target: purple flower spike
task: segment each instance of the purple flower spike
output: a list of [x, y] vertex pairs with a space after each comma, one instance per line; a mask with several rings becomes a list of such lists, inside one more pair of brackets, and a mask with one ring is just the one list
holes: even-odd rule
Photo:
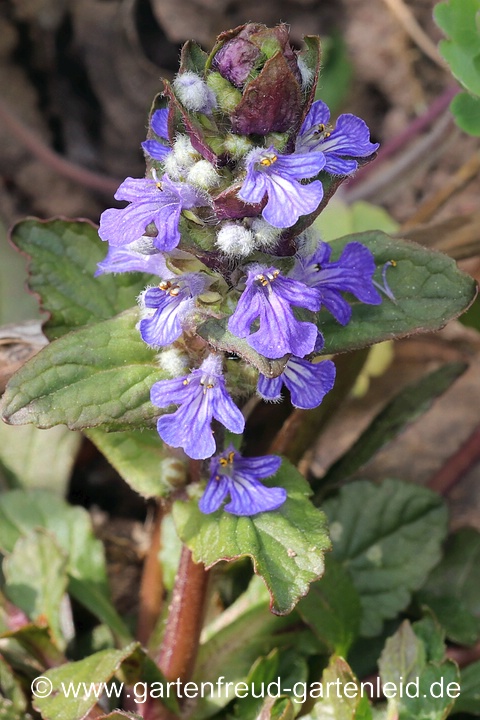
[[141, 306], [147, 311], [154, 310], [152, 315], [141, 320], [139, 324], [140, 333], [144, 342], [153, 347], [159, 347], [171, 344], [182, 335], [184, 321], [195, 307], [195, 298], [205, 290], [209, 282], [207, 278], [199, 274], [192, 273], [179, 276], [171, 274], [170, 278], [161, 282], [158, 286], [147, 289], [141, 297]]
[[[168, 118], [169, 110], [166, 108], [154, 111], [150, 124], [153, 131], [157, 136], [169, 142], [168, 127]], [[166, 156], [171, 150], [170, 146], [153, 139], [142, 142], [141, 144], [146, 153], [156, 160], [163, 161]]]
[[273, 226], [279, 228], [287, 228], [293, 226], [300, 216], [309, 214], [317, 209], [323, 197], [323, 188], [321, 182], [317, 180], [303, 186], [299, 181], [316, 176], [324, 167], [325, 159], [321, 154], [309, 152], [289, 155], [280, 155], [271, 145], [268, 150], [255, 147], [246, 157], [247, 176], [238, 194], [239, 199], [252, 204], [260, 203], [267, 194], [268, 200], [262, 212], [264, 219]]
[[164, 277], [168, 272], [164, 255], [153, 246], [152, 238], [144, 237], [137, 241], [123, 247], [110, 247], [104, 260], [97, 264], [97, 270], [94, 276], [98, 276], [107, 273], [138, 272]]
[[243, 432], [245, 423], [243, 415], [227, 393], [222, 371], [222, 362], [219, 356], [211, 354], [198, 369], [193, 370], [190, 375], [156, 382], [151, 389], [151, 401], [156, 407], [165, 408], [175, 404], [180, 406], [175, 412], [160, 417], [157, 422], [158, 433], [164, 442], [174, 447], [182, 447], [187, 455], [194, 459], [204, 459], [212, 456], [217, 448], [211, 427], [212, 418], [215, 418], [232, 432], [239, 434]]
[[[291, 305], [306, 308], [313, 311], [319, 310], [321, 302], [320, 294], [317, 290], [291, 278], [283, 277], [278, 269], [255, 266], [249, 270], [245, 290], [240, 298], [235, 311], [228, 321], [228, 329], [238, 337], [245, 338], [252, 347], [265, 357], [273, 359], [282, 357], [288, 353], [294, 353], [298, 356], [303, 356], [313, 351], [317, 338], [317, 327], [312, 323], [299, 321], [292, 312]], [[259, 329], [250, 335], [250, 327], [259, 317]]]
[[156, 249], [169, 251], [176, 247], [181, 239], [178, 227], [181, 210], [200, 206], [204, 206], [208, 203], [199, 191], [186, 183], [171, 181], [165, 174], [160, 181], [148, 178], [142, 179], [128, 178], [121, 184], [114, 197], [118, 200], [124, 200], [131, 203], [124, 209], [108, 209], [101, 214], [99, 233], [101, 239], [109, 242], [111, 246], [121, 246], [129, 244], [143, 236], [148, 225], [153, 222], [159, 234], [153, 240]]
[[229, 513], [240, 516], [250, 516], [259, 513], [278, 509], [285, 501], [287, 497], [286, 489], [279, 487], [266, 488], [259, 480], [270, 476], [277, 472], [281, 464], [281, 458], [273, 455], [260, 457], [244, 458], [231, 444], [222, 454], [212, 458], [210, 462], [210, 477], [203, 495], [199, 502], [199, 508], [203, 513], [208, 514], [215, 512], [220, 506], [226, 496], [230, 495], [230, 502], [223, 508]]
[[329, 360], [316, 363], [312, 363], [306, 360], [292, 356], [288, 361], [282, 374], [276, 378], [270, 379], [260, 373], [257, 390], [260, 396], [266, 400], [276, 401], [281, 399], [282, 384], [286, 386], [290, 392], [292, 405], [301, 409], [312, 409], [321, 404], [325, 395], [333, 388], [336, 371], [334, 363]]
[[342, 297], [341, 292], [348, 292], [354, 295], [361, 302], [374, 305], [380, 304], [382, 300], [374, 286], [373, 275], [376, 269], [374, 258], [370, 250], [360, 243], [353, 242], [347, 244], [338, 260], [330, 262], [331, 248], [327, 243], [321, 243], [313, 255], [306, 258], [299, 258], [291, 274], [295, 278], [318, 290], [321, 297], [321, 303], [335, 318], [340, 324], [345, 325], [349, 322], [351, 315], [351, 308], [348, 302]]
[[325, 157], [325, 171], [335, 175], [348, 175], [357, 169], [358, 163], [354, 160], [345, 158], [358, 157], [367, 157], [373, 154], [378, 148], [379, 144], [370, 142], [370, 132], [365, 122], [356, 116], [351, 114], [340, 115], [333, 130], [329, 124], [330, 112], [326, 104], [319, 100], [314, 103], [303, 123], [296, 141], [295, 153], [304, 153], [315, 151], [323, 153]]

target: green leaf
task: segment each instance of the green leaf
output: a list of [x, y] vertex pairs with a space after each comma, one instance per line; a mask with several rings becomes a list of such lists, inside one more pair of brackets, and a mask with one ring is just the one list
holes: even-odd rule
[[97, 264], [106, 256], [107, 246], [98, 236], [97, 228], [91, 222], [55, 219], [46, 221], [27, 219], [16, 224], [12, 231], [12, 243], [29, 257], [29, 289], [40, 297], [42, 309], [49, 313], [50, 317], [43, 329], [49, 339], [55, 339], [74, 329], [109, 318], [132, 306], [137, 295], [145, 286], [145, 276], [136, 273], [110, 274], [94, 277]]
[[452, 41], [466, 50], [472, 56], [478, 54], [479, 50], [479, 40], [480, 36], [476, 19], [477, 13], [480, 13], [480, 0], [449, 0], [446, 2], [441, 2], [435, 5], [433, 15], [436, 22], [446, 36], [450, 37]]
[[[245, 681], [257, 658], [270, 652], [273, 648], [294, 647], [306, 654], [314, 654], [317, 650], [317, 644], [311, 642], [311, 633], [299, 631], [299, 619], [296, 613], [283, 617], [273, 615], [269, 610], [269, 593], [260, 579], [254, 575], [247, 590], [230, 606], [204, 628], [195, 670], [194, 682], [213, 682], [214, 692], [210, 694], [206, 692], [198, 699], [195, 710], [195, 720], [201, 720], [215, 714], [230, 701], [235, 699], [234, 684]], [[221, 676], [224, 683], [218, 688], [217, 683]]]
[[[0, 656], [0, 697], [9, 701], [13, 710], [17, 712], [20, 719], [23, 720], [26, 709], [26, 699], [22, 689], [21, 683], [14, 673], [12, 669], [4, 659]], [[2, 709], [0, 705], [0, 718], [5, 718], [1, 711]]]
[[61, 627], [60, 616], [61, 603], [67, 587], [67, 562], [65, 554], [58, 545], [54, 537], [40, 530], [36, 530], [21, 538], [16, 542], [10, 554], [3, 562], [3, 571], [5, 578], [5, 592], [9, 599], [33, 621], [45, 617], [52, 632], [53, 638], [59, 648], [64, 648], [66, 644]]
[[461, 691], [460, 696], [455, 702], [453, 713], [465, 713], [477, 716], [480, 716], [480, 660], [462, 669], [460, 673], [460, 683]]
[[179, 459], [171, 457], [155, 430], [151, 430], [110, 433], [106, 433], [100, 429], [94, 429], [84, 432], [87, 436], [99, 449], [111, 464], [129, 485], [144, 498], [168, 496], [176, 487], [185, 485], [186, 465]]
[[309, 720], [323, 720], [327, 718], [334, 720], [371, 720], [372, 715], [368, 701], [362, 694], [358, 681], [348, 664], [343, 658], [334, 655], [330, 659], [328, 667], [324, 671], [321, 683], [312, 683], [310, 690], [312, 698], [318, 698], [311, 712], [304, 717]]
[[394, 636], [388, 639], [379, 661], [380, 675], [385, 695], [388, 700], [388, 717], [397, 717], [401, 720], [420, 720], [424, 719], [443, 720], [448, 716], [452, 708], [455, 696], [459, 690], [459, 674], [457, 666], [452, 661], [434, 662], [428, 660], [427, 651], [424, 643], [413, 630], [409, 622], [405, 621]]
[[45, 348], [13, 376], [5, 392], [2, 405], [4, 420], [10, 424], [32, 423], [41, 429], [64, 423], [71, 429], [80, 429], [102, 425], [105, 429], [120, 430], [151, 425], [159, 413], [150, 402], [150, 390], [154, 382], [165, 377], [155, 362], [155, 352], [143, 342], [135, 327], [138, 318], [136, 311], [128, 311], [114, 318], [66, 335]]
[[[45, 672], [44, 676], [52, 683], [52, 690], [49, 696], [35, 698], [33, 704], [44, 720], [81, 720], [97, 702], [106, 686], [113, 676], [120, 668], [123, 662], [135, 652], [138, 646], [134, 643], [121, 650], [104, 650], [77, 662], [68, 663]], [[113, 693], [112, 698], [118, 697]]]
[[457, 599], [452, 596], [447, 595], [443, 596], [438, 596], [422, 590], [419, 594], [418, 599], [422, 604], [427, 606], [434, 614], [437, 620], [444, 629], [448, 638], [453, 642], [463, 645], [473, 645], [480, 636], [480, 619], [471, 614], [462, 599]]
[[4, 720], [31, 720], [31, 716], [22, 711], [17, 710], [12, 702], [12, 701], [4, 697], [0, 696], [0, 717]]
[[463, 86], [467, 90], [475, 95], [480, 95], [480, 55], [473, 57], [468, 49], [453, 42], [446, 40], [442, 40], [439, 44], [439, 49], [441, 54], [448, 64], [453, 75]]
[[358, 634], [360, 625], [361, 613], [360, 599], [353, 583], [347, 571], [337, 562], [327, 555], [325, 572], [322, 578], [311, 586], [309, 593], [299, 602], [297, 609], [303, 620], [312, 630], [323, 645], [328, 654], [334, 653], [346, 657], [351, 646]]
[[[281, 708], [277, 705], [275, 712], [293, 719], [296, 713], [294, 705], [297, 705], [299, 711], [303, 703], [295, 696], [293, 691], [307, 686], [308, 677], [308, 667], [305, 659], [298, 656], [293, 650], [281, 652], [276, 648], [266, 656], [260, 657], [253, 665], [245, 681], [246, 686], [238, 687], [240, 697], [234, 705], [234, 715], [245, 720], [256, 720], [260, 717], [272, 717], [273, 707], [281, 697], [288, 694], [290, 698], [287, 704]], [[283, 687], [289, 689], [284, 691]]]
[[272, 598], [272, 612], [284, 615], [291, 611], [300, 598], [307, 593], [310, 583], [321, 576], [324, 568], [323, 557], [330, 544], [325, 525], [324, 514], [313, 507], [308, 498], [311, 493], [309, 485], [295, 468], [284, 460], [277, 474], [264, 482], [268, 486], [279, 485], [287, 490], [288, 498], [278, 510], [245, 517], [234, 516], [221, 509], [209, 515], [201, 514], [196, 502], [177, 502], [172, 510], [179, 535], [183, 541], [192, 550], [194, 562], [202, 562], [209, 568], [221, 560], [233, 560], [246, 555], [252, 558], [255, 572], [264, 579]]
[[350, 449], [335, 463], [331, 466], [322, 481], [322, 486], [340, 481], [350, 477], [373, 457], [380, 449], [397, 436], [404, 428], [428, 410], [434, 400], [445, 392], [458, 377], [464, 373], [468, 366], [458, 362], [446, 365], [422, 378], [417, 382], [405, 388], [379, 413]]
[[36, 300], [30, 293], [26, 293], [24, 286], [26, 279], [26, 272], [25, 261], [8, 242], [8, 233], [3, 220], [0, 220], [0, 245], [1, 249], [0, 256], [0, 325], [11, 323], [17, 323], [38, 318], [40, 314]]
[[450, 67], [452, 73], [459, 82], [468, 90], [476, 95], [480, 95], [480, 27], [479, 23], [480, 11], [480, 0], [450, 0], [437, 4], [434, 10], [434, 18], [449, 40], [442, 40], [439, 44], [439, 51]]
[[450, 109], [458, 126], [465, 132], [473, 136], [480, 137], [480, 97], [476, 97], [467, 93], [459, 93], [451, 102]]
[[396, 633], [387, 640], [378, 664], [382, 683], [392, 682], [398, 687], [403, 680], [405, 684], [414, 680], [419, 676], [426, 664], [426, 654], [425, 647], [421, 639], [417, 637], [409, 621], [404, 621]]
[[[16, 667], [23, 665], [31, 671], [32, 666], [39, 669], [50, 667], [60, 664], [65, 660], [64, 655], [52, 638], [51, 630], [47, 625], [45, 619], [41, 617], [36, 623], [25, 622], [18, 627], [19, 623], [23, 622], [25, 618], [18, 617], [22, 614], [18, 608], [10, 606], [13, 621], [9, 625], [17, 629], [10, 629], [1, 628], [2, 652], [6, 660]], [[3, 607], [0, 612], [5, 612]]]
[[[396, 267], [388, 267], [386, 275], [388, 283], [396, 299], [395, 303], [385, 297], [380, 305], [375, 306], [358, 303], [353, 304], [351, 321], [345, 326], [341, 326], [328, 314], [320, 312], [318, 324], [325, 337], [324, 354], [330, 354], [362, 347], [388, 339], [402, 337], [413, 333], [437, 330], [445, 325], [448, 320], [457, 316], [469, 306], [476, 294], [476, 284], [474, 280], [457, 269], [455, 262], [445, 255], [424, 248], [414, 243], [393, 239], [378, 231], [350, 235], [331, 242], [333, 250], [332, 256], [337, 257], [347, 242], [358, 241], [367, 246], [373, 253], [377, 266], [381, 269], [388, 261], [395, 261]], [[381, 283], [381, 273], [379, 268], [378, 279]]]
[[438, 495], [422, 487], [388, 478], [379, 486], [367, 481], [359, 481], [342, 488], [336, 498], [327, 501], [323, 507], [329, 519], [334, 558], [343, 564], [350, 573], [360, 598], [362, 609], [361, 635], [371, 637], [380, 634], [384, 620], [394, 617], [409, 604], [412, 591], [418, 589], [424, 582], [428, 573], [439, 560], [441, 552], [441, 544], [446, 534], [447, 518], [446, 508]]
[[67, 569], [69, 577], [69, 592], [99, 618], [110, 626], [117, 636], [127, 642], [130, 636], [125, 625], [112, 606], [109, 593], [103, 545], [92, 533], [90, 516], [83, 508], [70, 506], [56, 495], [46, 491], [35, 491], [28, 493], [17, 490], [0, 495], [0, 546], [3, 552], [12, 552], [18, 540], [27, 536], [34, 528], [43, 528], [53, 534], [67, 559]]
[[4, 475], [6, 487], [45, 488], [54, 489], [61, 496], [65, 495], [76, 455], [81, 441], [81, 434], [74, 433], [61, 426], [42, 431], [32, 426], [18, 427], [10, 427], [4, 423], [0, 423], [0, 475]]
[[480, 598], [478, 590], [480, 586], [480, 533], [472, 528], [463, 528], [448, 538], [443, 559], [433, 570], [418, 595], [418, 600], [431, 608], [451, 640], [460, 644], [471, 645], [480, 637]]

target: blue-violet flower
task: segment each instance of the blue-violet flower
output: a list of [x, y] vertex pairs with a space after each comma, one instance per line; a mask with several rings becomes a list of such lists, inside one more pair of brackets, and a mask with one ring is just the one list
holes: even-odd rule
[[[297, 320], [291, 308], [292, 305], [315, 311], [319, 310], [321, 303], [320, 292], [292, 278], [282, 276], [279, 270], [273, 267], [266, 268], [256, 265], [249, 269], [245, 289], [240, 298], [234, 312], [228, 322], [228, 329], [239, 338], [247, 338], [247, 342], [258, 352], [264, 356], [273, 359], [282, 357], [289, 352], [302, 357], [314, 350], [318, 332], [314, 323]], [[259, 317], [259, 328], [255, 333], [250, 333], [251, 325]]]
[[118, 200], [125, 200], [131, 202], [126, 208], [120, 209], [111, 208], [102, 213], [100, 221], [99, 236], [114, 246], [127, 245], [143, 236], [148, 225], [153, 222], [158, 233], [153, 241], [156, 249], [168, 251], [176, 247], [180, 240], [179, 224], [180, 214], [183, 209], [190, 209], [196, 206], [204, 206], [208, 203], [201, 192], [184, 182], [172, 182], [165, 174], [160, 181], [148, 178], [142, 179], [127, 178], [120, 186], [114, 196]]
[[370, 132], [365, 122], [356, 116], [351, 114], [340, 115], [334, 129], [329, 125], [330, 115], [329, 107], [319, 99], [313, 104], [302, 125], [296, 141], [295, 153], [322, 152], [326, 160], [324, 170], [335, 175], [346, 175], [356, 170], [358, 166], [357, 161], [346, 158], [358, 157], [368, 157], [378, 149], [379, 143], [370, 143]]
[[[168, 119], [169, 111], [166, 107], [155, 111], [151, 118], [150, 125], [154, 133], [159, 137], [169, 142], [168, 127]], [[167, 144], [165, 144], [154, 139], [150, 139], [141, 143], [142, 147], [148, 155], [157, 160], [163, 161], [167, 154], [171, 153], [171, 147]]]
[[248, 516], [277, 509], [284, 503], [287, 497], [286, 489], [279, 487], [266, 488], [259, 480], [270, 476], [277, 472], [281, 464], [281, 458], [273, 455], [260, 457], [243, 457], [231, 444], [223, 453], [212, 458], [210, 462], [210, 477], [203, 495], [199, 502], [199, 508], [203, 513], [208, 514], [217, 510], [228, 494], [231, 501], [224, 506], [224, 510], [232, 514], [240, 516]]
[[97, 264], [96, 276], [108, 273], [139, 272], [164, 277], [168, 271], [165, 259], [164, 254], [156, 249], [153, 244], [153, 238], [149, 237], [143, 237], [138, 240], [125, 246], [110, 246], [108, 252], [104, 259]]
[[[140, 333], [144, 342], [153, 347], [159, 347], [169, 345], [179, 338], [183, 330], [183, 323], [195, 306], [195, 298], [203, 292], [209, 283], [209, 279], [203, 275], [195, 273], [176, 275], [169, 273], [170, 277], [164, 280], [156, 287], [149, 287], [140, 297], [140, 305], [149, 315], [140, 320], [139, 327]], [[147, 312], [154, 310], [152, 314]]]
[[349, 322], [351, 315], [351, 308], [346, 299], [342, 297], [341, 292], [348, 292], [354, 295], [361, 302], [374, 305], [380, 304], [382, 300], [373, 283], [373, 275], [376, 268], [373, 256], [369, 249], [360, 243], [352, 242], [345, 246], [339, 259], [335, 261], [330, 261], [332, 247], [327, 243], [321, 243], [315, 252], [309, 257], [300, 257], [292, 271], [291, 276], [318, 290], [321, 297], [321, 303], [335, 318], [340, 324], [345, 325]]
[[293, 226], [300, 216], [309, 214], [317, 209], [323, 197], [323, 187], [319, 179], [303, 186], [299, 181], [316, 176], [325, 165], [325, 157], [318, 153], [306, 152], [284, 155], [280, 154], [271, 146], [267, 149], [255, 148], [249, 152], [246, 158], [247, 175], [238, 194], [239, 198], [248, 203], [260, 203], [267, 194], [268, 199], [262, 213], [265, 220], [273, 226], [279, 228], [287, 228]]
[[216, 444], [210, 425], [214, 417], [232, 432], [239, 434], [243, 432], [245, 423], [242, 413], [233, 402], [226, 389], [222, 369], [222, 358], [211, 353], [203, 362], [199, 368], [192, 371], [189, 375], [155, 383], [151, 390], [151, 401], [156, 407], [165, 408], [175, 404], [181, 406], [173, 413], [161, 416], [157, 422], [158, 433], [165, 443], [174, 447], [182, 447], [187, 455], [194, 459], [202, 459], [210, 457], [215, 453]]
[[290, 392], [291, 401], [294, 406], [301, 409], [312, 409], [321, 404], [325, 395], [333, 388], [336, 372], [334, 363], [330, 360], [325, 360], [317, 363], [313, 363], [291, 355], [282, 374], [275, 378], [270, 379], [260, 373], [257, 390], [262, 399], [274, 401], [281, 399], [282, 385], [286, 386]]

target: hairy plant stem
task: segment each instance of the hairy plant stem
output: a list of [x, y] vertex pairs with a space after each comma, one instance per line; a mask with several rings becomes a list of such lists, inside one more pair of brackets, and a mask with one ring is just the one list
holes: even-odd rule
[[162, 645], [157, 660], [161, 671], [170, 682], [178, 679], [184, 684], [191, 676], [196, 658], [204, 614], [204, 608], [207, 591], [209, 573], [205, 569], [204, 565], [193, 562], [191, 551], [184, 545], [182, 551], [164, 636]]

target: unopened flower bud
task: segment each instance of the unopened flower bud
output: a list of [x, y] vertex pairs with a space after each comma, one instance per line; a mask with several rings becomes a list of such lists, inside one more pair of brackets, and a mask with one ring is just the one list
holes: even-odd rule
[[161, 369], [165, 371], [169, 376], [175, 377], [183, 375], [188, 368], [189, 363], [188, 356], [175, 347], [171, 347], [159, 353], [158, 360]]
[[255, 248], [255, 240], [252, 232], [240, 224], [230, 223], [226, 223], [219, 231], [216, 242], [221, 251], [227, 255], [233, 257], [247, 257]]
[[254, 236], [256, 247], [267, 252], [273, 250], [282, 231], [272, 226], [262, 218], [255, 218], [252, 223], [251, 230]]
[[175, 79], [173, 86], [177, 96], [187, 110], [209, 114], [214, 110], [217, 104], [215, 95], [202, 78], [193, 72], [184, 72]]
[[218, 100], [218, 104], [221, 110], [225, 112], [232, 112], [241, 100], [242, 96], [240, 91], [234, 87], [233, 88], [230, 82], [217, 72], [211, 72], [207, 78], [207, 84], [214, 92]]
[[233, 159], [238, 160], [244, 157], [253, 147], [252, 141], [247, 137], [231, 133], [226, 136], [224, 140], [224, 147], [225, 149]]
[[[255, 134], [266, 135], [271, 132], [283, 132], [290, 131], [299, 123], [306, 100], [303, 93], [305, 69], [301, 72], [298, 62], [297, 54], [289, 44], [288, 29], [286, 25], [280, 25], [274, 28], [268, 28], [259, 24], [251, 23], [220, 35], [218, 39], [219, 47], [212, 60], [212, 67], [235, 88], [242, 89], [242, 98], [229, 113], [233, 132], [243, 135]], [[310, 53], [307, 66], [315, 79], [318, 63]], [[303, 59], [304, 66], [308, 60]]]
[[219, 184], [219, 176], [216, 170], [212, 164], [206, 160], [200, 160], [192, 166], [187, 175], [187, 181], [192, 184], [204, 190], [210, 190]]

